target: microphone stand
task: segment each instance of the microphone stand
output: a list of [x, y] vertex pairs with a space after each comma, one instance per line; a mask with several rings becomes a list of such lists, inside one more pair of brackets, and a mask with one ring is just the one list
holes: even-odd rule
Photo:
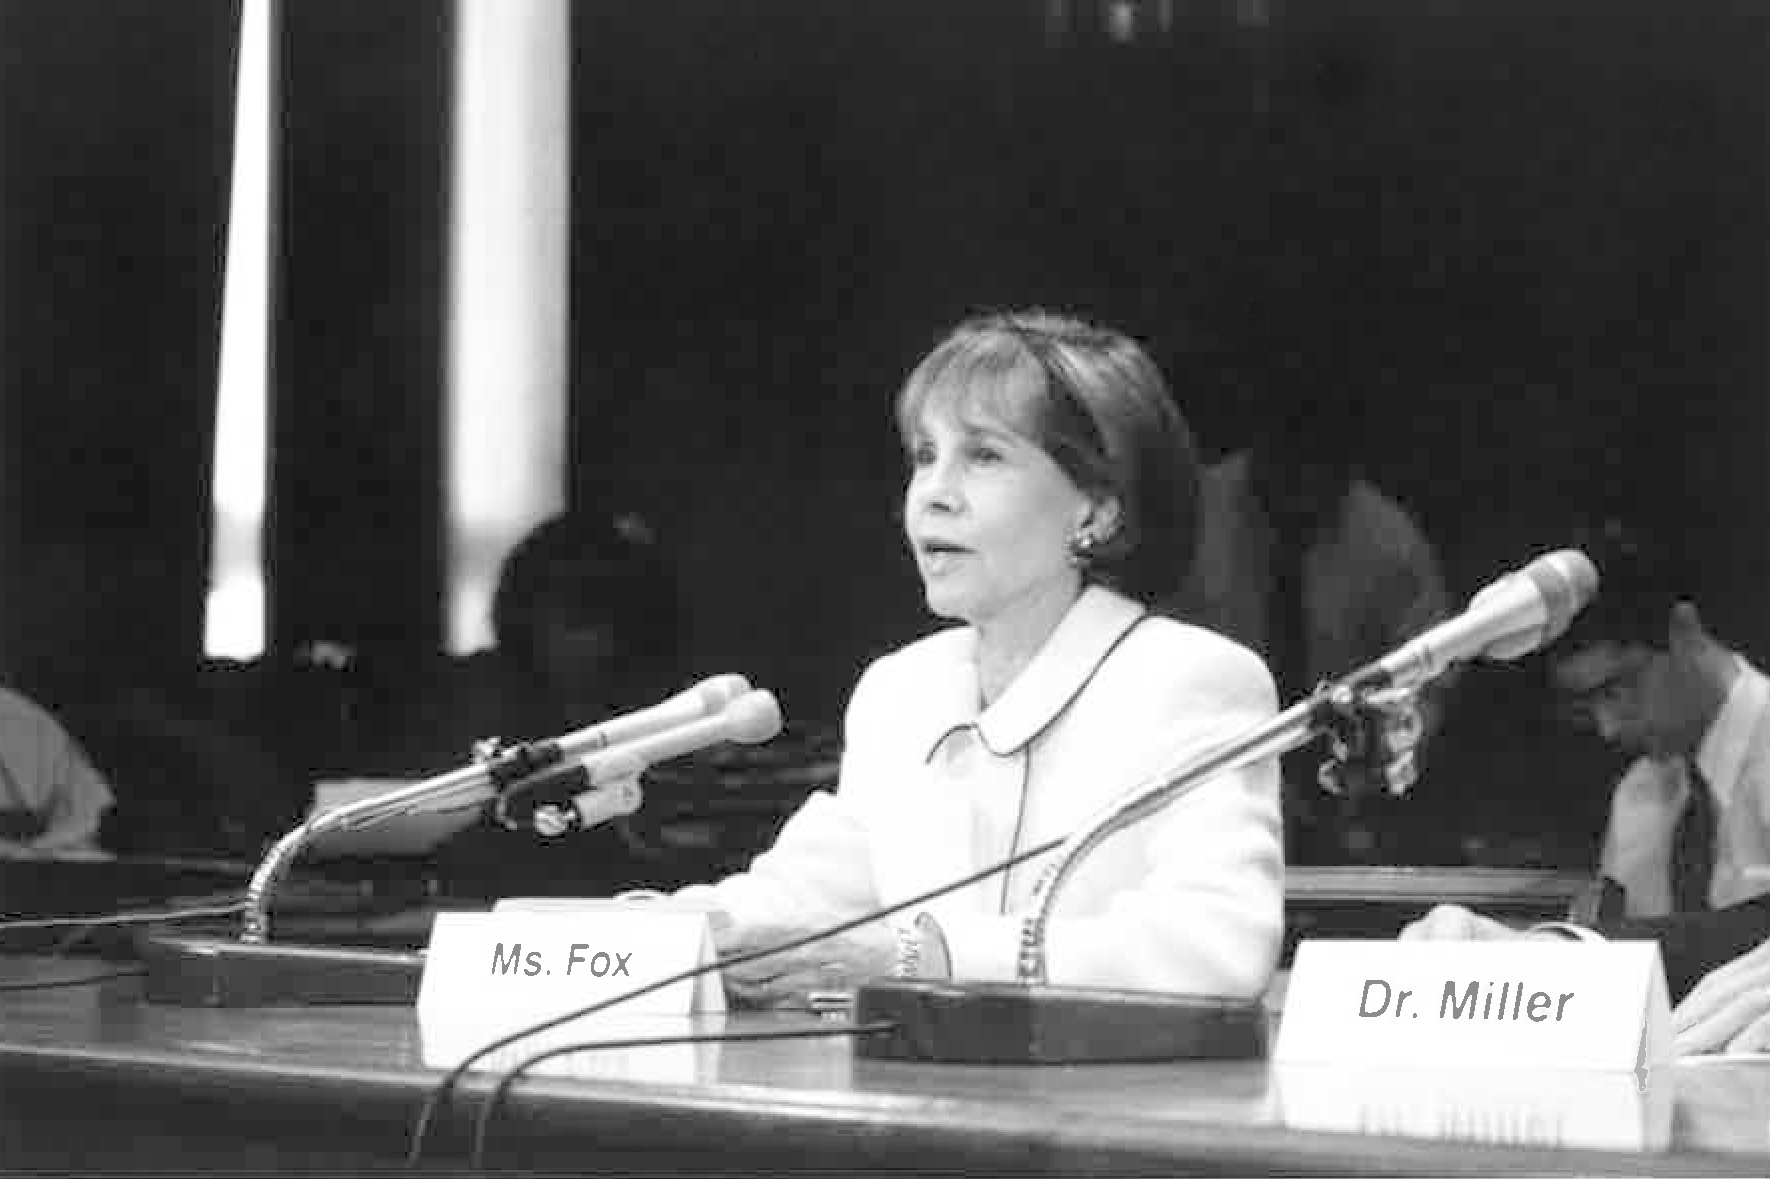
[[334, 832], [369, 827], [458, 795], [501, 794], [506, 787], [562, 760], [574, 747], [573, 734], [554, 741], [501, 746], [495, 738], [476, 743], [473, 761], [463, 767], [400, 788], [328, 809], [286, 833], [270, 848], [249, 882], [240, 940], [260, 944], [269, 941], [268, 909], [271, 892], [306, 847], [319, 836]]
[[1212, 748], [1103, 808], [1064, 841], [1036, 882], [1023, 920], [1017, 974], [1023, 984], [1042, 985], [1046, 982], [1045, 929], [1061, 887], [1069, 881], [1082, 859], [1106, 838], [1214, 778], [1280, 756], [1306, 745], [1327, 728], [1322, 716], [1326, 693], [1319, 691], [1242, 736]]
[[[1036, 883], [1022, 926], [1016, 983], [957, 982], [929, 980], [875, 980], [858, 988], [854, 1018], [857, 1023], [894, 1022], [893, 1030], [856, 1041], [857, 1055], [882, 1058], [981, 1063], [1061, 1063], [1255, 1057], [1264, 1054], [1268, 1029], [1261, 1000], [1225, 1000], [1190, 995], [1083, 987], [1053, 987], [1046, 984], [1045, 930], [1059, 893], [1083, 858], [1109, 836], [1215, 778], [1301, 748], [1324, 733], [1330, 735], [1336, 762], [1367, 754], [1367, 720], [1375, 711], [1392, 712], [1397, 701], [1411, 709], [1414, 691], [1377, 690], [1353, 676], [1316, 692], [1241, 736], [1185, 754], [1175, 764], [1106, 806], [1063, 842]], [[1411, 783], [1411, 754], [1404, 750], [1389, 783], [1393, 793]]]
[[[413, 1003], [424, 963], [422, 954], [317, 946], [272, 945], [269, 939], [270, 896], [300, 854], [317, 836], [330, 832], [370, 826], [453, 797], [494, 802], [494, 818], [507, 827], [514, 825], [501, 804], [512, 785], [530, 781], [570, 758], [582, 758], [636, 739], [651, 726], [719, 721], [714, 735], [737, 741], [764, 740], [780, 730], [779, 706], [769, 693], [753, 691], [740, 675], [710, 678], [644, 714], [589, 726], [552, 739], [506, 745], [494, 738], [475, 743], [469, 765], [395, 790], [323, 811], [287, 833], [271, 847], [249, 881], [239, 940], [149, 935], [140, 942], [146, 973], [143, 995], [151, 1001], [204, 1006], [263, 1005], [289, 1003]], [[583, 825], [585, 816], [574, 805], [569, 816], [556, 804], [533, 819], [536, 833], [550, 837]], [[612, 814], [629, 813], [639, 802], [634, 786], [604, 800]]]
[[498, 796], [511, 784], [531, 776], [594, 741], [592, 728], [553, 740], [503, 745], [493, 738], [475, 744], [471, 763], [395, 790], [328, 809], [290, 830], [272, 845], [250, 878], [238, 939], [149, 934], [139, 942], [146, 973], [143, 996], [151, 1002], [201, 1006], [258, 1006], [292, 1004], [408, 1004], [415, 1001], [424, 957], [419, 953], [330, 946], [271, 944], [269, 912], [272, 896], [299, 856], [316, 838], [332, 832], [365, 828], [457, 796]]

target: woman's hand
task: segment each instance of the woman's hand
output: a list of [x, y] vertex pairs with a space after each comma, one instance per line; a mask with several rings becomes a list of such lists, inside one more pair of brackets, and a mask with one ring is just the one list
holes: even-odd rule
[[1673, 1010], [1672, 1019], [1676, 1051], [1681, 1055], [1721, 1051], [1733, 1053], [1770, 1051], [1770, 939], [1755, 949], [1719, 967], [1704, 976]]
[[[878, 920], [844, 934], [819, 940], [791, 951], [770, 955], [724, 969], [724, 982], [729, 995], [744, 1006], [774, 1008], [808, 1008], [812, 991], [848, 990], [869, 979], [893, 974], [897, 958], [897, 939], [890, 925]], [[728, 958], [788, 942], [812, 931], [775, 926], [739, 927], [721, 912], [712, 921], [713, 938], [720, 958]]]

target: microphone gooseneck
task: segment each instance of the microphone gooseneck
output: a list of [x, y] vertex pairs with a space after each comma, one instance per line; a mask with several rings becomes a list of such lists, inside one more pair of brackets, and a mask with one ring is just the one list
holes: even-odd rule
[[1297, 703], [1243, 736], [1183, 751], [1176, 762], [1095, 813], [1061, 845], [1035, 883], [1022, 924], [1017, 971], [1019, 982], [1040, 985], [1046, 982], [1044, 942], [1045, 927], [1059, 891], [1086, 855], [1101, 842], [1127, 825], [1159, 809], [1212, 778], [1306, 746], [1323, 728], [1315, 697]]

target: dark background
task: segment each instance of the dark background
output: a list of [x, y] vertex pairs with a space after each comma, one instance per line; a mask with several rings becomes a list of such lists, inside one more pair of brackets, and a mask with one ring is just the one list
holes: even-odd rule
[[[573, 499], [641, 511], [679, 557], [689, 587], [696, 675], [735, 669], [776, 690], [796, 723], [834, 722], [860, 663], [929, 627], [895, 521], [902, 471], [889, 413], [896, 384], [945, 327], [973, 308], [1041, 303], [1100, 317], [1149, 343], [1209, 451], [1233, 449], [1305, 397], [1332, 408], [1320, 445], [1340, 449], [1417, 515], [1460, 597], [1602, 512], [1635, 515], [1679, 540], [1713, 627], [1754, 655], [1769, 647], [1770, 517], [1760, 487], [1767, 433], [1766, 7], [1756, 0], [1344, 1], [1176, 4], [1173, 26], [1110, 45], [1092, 3], [599, 0], [574, 9]], [[51, 684], [74, 651], [197, 659], [237, 6], [208, 0], [0, 0], [0, 480], [0, 658], [24, 685]], [[396, 653], [433, 649], [440, 637], [438, 494], [450, 11], [408, 0], [299, 0], [283, 10], [272, 555], [275, 652], [321, 637]], [[1539, 669], [1529, 664], [1471, 676], [1417, 810], [1437, 824], [1591, 832], [1602, 784], [1562, 780]]]

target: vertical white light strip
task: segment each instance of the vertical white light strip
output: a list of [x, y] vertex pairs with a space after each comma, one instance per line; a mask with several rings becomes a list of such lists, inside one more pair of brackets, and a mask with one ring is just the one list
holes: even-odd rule
[[562, 508], [565, 497], [570, 165], [569, 0], [457, 0], [446, 383], [445, 516], [447, 646], [455, 654], [490, 644], [489, 609], [499, 561], [530, 526]]
[[205, 611], [204, 650], [210, 657], [251, 658], [263, 653], [265, 638], [265, 586], [261, 551], [267, 472], [269, 218], [270, 0], [242, 0], [231, 192], [225, 261], [213, 471], [210, 567]]

